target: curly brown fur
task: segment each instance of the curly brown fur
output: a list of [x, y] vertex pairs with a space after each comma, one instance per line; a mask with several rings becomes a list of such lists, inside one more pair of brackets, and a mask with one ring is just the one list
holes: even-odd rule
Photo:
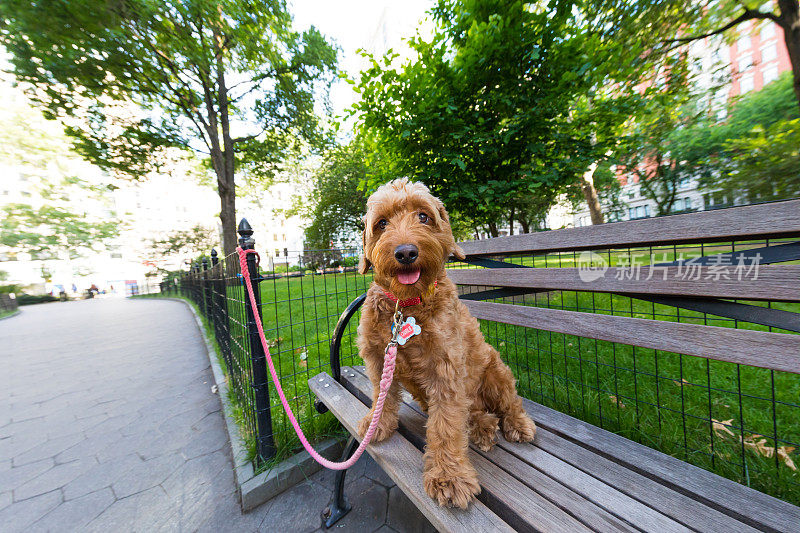
[[[422, 328], [421, 334], [410, 339], [398, 352], [395, 379], [385, 404], [381, 420], [373, 441], [378, 442], [390, 436], [397, 427], [401, 383], [429, 414], [423, 480], [427, 493], [441, 505], [465, 508], [481, 492], [476, 472], [467, 455], [470, 438], [481, 450], [489, 450], [496, 440], [496, 431], [501, 427], [506, 440], [533, 441], [536, 427], [525, 412], [516, 391], [513, 375], [494, 348], [485, 342], [477, 321], [458, 298], [456, 287], [445, 274], [444, 266], [450, 255], [463, 260], [464, 254], [454, 241], [445, 207], [423, 184], [401, 179], [383, 185], [368, 199], [364, 235], [364, 253], [359, 266], [361, 274], [374, 267], [374, 278], [363, 307], [358, 332], [358, 346], [373, 385], [373, 403], [377, 397], [385, 347], [389, 339], [388, 328], [396, 305], [383, 292], [390, 291], [400, 300], [422, 295], [422, 304], [403, 308], [403, 316], [413, 316]], [[419, 249], [419, 255], [412, 265], [400, 265], [394, 254], [396, 247], [411, 243]], [[412, 268], [419, 268], [419, 280], [409, 284], [400, 283], [400, 274]], [[359, 432], [363, 436], [371, 417], [371, 411], [360, 423]], [[432, 295], [427, 295], [434, 282], [439, 283]]]

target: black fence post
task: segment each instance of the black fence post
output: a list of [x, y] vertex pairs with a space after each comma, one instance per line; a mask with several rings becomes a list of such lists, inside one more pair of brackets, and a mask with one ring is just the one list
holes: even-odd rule
[[203, 256], [202, 263], [202, 270], [203, 268], [202, 281], [203, 300], [204, 304], [203, 309], [205, 315], [208, 320], [212, 320], [211, 310], [212, 312], [211, 303], [211, 289], [209, 269], [209, 259]]
[[[276, 452], [272, 428], [269, 395], [269, 380], [267, 373], [265, 354], [259, 335], [255, 319], [255, 313], [260, 313], [260, 307], [253, 309], [249, 297], [245, 295], [245, 302], [253, 377], [253, 386], [255, 393], [256, 417], [258, 433], [257, 444], [257, 452], [261, 459], [266, 461], [275, 456]], [[248, 254], [247, 259], [248, 272], [252, 285], [254, 298], [258, 306], [261, 300], [260, 296], [259, 283], [261, 279], [258, 270], [255, 254]], [[239, 243], [242, 249], [254, 249], [255, 242], [252, 237], [253, 231], [247, 220], [243, 218], [238, 225]]]
[[211, 290], [212, 321], [214, 328], [214, 332], [217, 343], [220, 348], [223, 359], [228, 370], [232, 371], [230, 352], [229, 321], [229, 317], [227, 309], [227, 296], [226, 287], [225, 264], [224, 260], [220, 265], [217, 249], [212, 249], [211, 254], [210, 286]]

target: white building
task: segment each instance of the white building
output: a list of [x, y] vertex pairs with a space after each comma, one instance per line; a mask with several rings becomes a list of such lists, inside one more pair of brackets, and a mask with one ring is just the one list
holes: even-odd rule
[[253, 228], [256, 247], [265, 263], [263, 267], [271, 271], [274, 266], [287, 263], [291, 266], [298, 264], [298, 259], [304, 248], [304, 228], [307, 222], [299, 216], [290, 216], [286, 213], [291, 206], [293, 199], [298, 193], [298, 185], [292, 181], [276, 183], [267, 189], [243, 195], [237, 199], [237, 221], [245, 217]]

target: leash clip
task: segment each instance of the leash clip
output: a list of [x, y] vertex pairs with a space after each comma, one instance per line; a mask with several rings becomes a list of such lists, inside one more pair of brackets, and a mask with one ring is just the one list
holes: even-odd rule
[[399, 337], [404, 318], [402, 312], [399, 307], [399, 301], [396, 306], [395, 311], [393, 318], [393, 324], [391, 329], [392, 333], [392, 337], [387, 348], [387, 351], [390, 346], [398, 346], [398, 337]]

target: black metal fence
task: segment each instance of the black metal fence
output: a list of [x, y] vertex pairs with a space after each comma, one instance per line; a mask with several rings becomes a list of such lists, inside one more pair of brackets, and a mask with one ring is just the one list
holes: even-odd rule
[[[800, 447], [800, 375], [618, 343], [481, 320], [481, 326], [488, 341], [496, 347], [516, 375], [521, 395], [795, 504], [800, 503], [800, 477], [796, 449]], [[371, 283], [371, 275], [358, 275], [355, 270], [358, 250], [281, 251], [261, 252], [260, 265], [251, 253], [248, 273], [259, 293], [257, 299], [270, 349], [290, 404], [308, 437], [317, 440], [341, 431], [330, 413], [320, 415], [315, 409], [306, 381], [321, 371], [329, 371], [329, 343], [339, 315]], [[238, 255], [194, 265], [191, 272], [179, 280], [178, 289], [196, 303], [214, 332], [225, 365], [238, 420], [257, 464], [294, 452], [299, 446], [269, 379], [239, 271]], [[615, 294], [552, 290], [494, 300], [499, 302], [621, 316], [788, 333], [795, 332]], [[593, 250], [609, 266], [674, 260], [785, 244], [777, 239]], [[498, 256], [492, 258], [530, 267], [576, 267], [581, 259], [576, 251], [530, 255]], [[358, 315], [350, 321], [341, 343], [342, 364], [361, 364], [354, 344]], [[775, 301], [745, 303], [798, 313], [800, 304], [781, 302], [778, 294]], [[252, 232], [243, 221], [240, 243], [253, 248]], [[472, 287], [461, 292], [482, 291], [491, 287]], [[469, 265], [451, 263], [447, 268], [465, 268]]]
[[[243, 434], [243, 438], [256, 465], [260, 466], [273, 459], [286, 457], [299, 448], [300, 444], [285, 414], [270, 377], [254, 320], [254, 311], [260, 314], [271, 355], [287, 398], [307, 437], [313, 441], [340, 434], [342, 430], [332, 415], [318, 413], [307, 385], [308, 379], [322, 371], [330, 371], [329, 342], [340, 313], [350, 301], [366, 290], [372, 277], [356, 274], [357, 250], [338, 249], [293, 251], [285, 250], [268, 250], [260, 247], [259, 256], [248, 254], [248, 267], [258, 306], [252, 310], [240, 272], [239, 256], [235, 253], [220, 259], [214, 250], [209, 258], [193, 264], [189, 272], [174, 283], [164, 282], [160, 288], [162, 293], [178, 292], [195, 303], [214, 335], [225, 370], [235, 417]], [[239, 225], [240, 247], [254, 249], [253, 231], [244, 219]], [[357, 363], [353, 326], [344, 340], [342, 350], [351, 364]]]
[[[571, 415], [771, 495], [800, 505], [800, 458], [796, 452], [800, 446], [800, 375], [620, 343], [480, 320], [487, 341], [496, 347], [517, 376], [519, 393], [526, 398]], [[546, 290], [491, 301], [520, 305], [666, 321], [795, 334], [800, 332], [800, 303], [780, 301], [783, 295], [775, 294], [773, 301], [732, 301], [789, 312], [781, 316], [784, 328], [738, 320], [617, 294], [556, 290]], [[587, 253], [607, 266], [640, 266], [755, 249], [771, 248], [797, 240], [759, 240], [712, 242], [690, 245], [650, 246], [491, 257], [495, 260], [533, 268], [580, 267]], [[462, 294], [489, 290], [491, 286], [459, 287]], [[795, 243], [784, 261], [797, 262], [798, 247]], [[449, 268], [478, 268], [468, 264], [453, 264]]]

